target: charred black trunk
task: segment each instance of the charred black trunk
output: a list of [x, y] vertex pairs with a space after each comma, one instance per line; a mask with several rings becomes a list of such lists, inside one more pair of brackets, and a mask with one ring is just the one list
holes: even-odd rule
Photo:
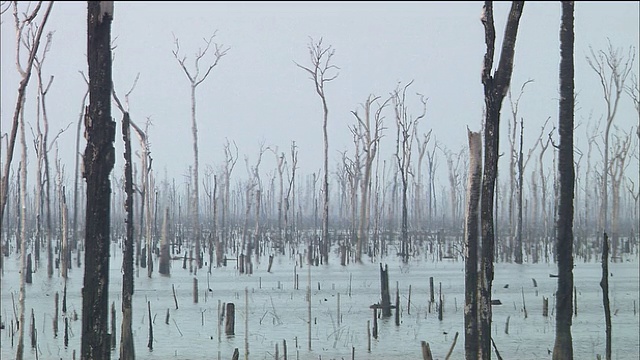
[[573, 221], [574, 209], [573, 205], [575, 176], [573, 154], [574, 102], [574, 66], [573, 62], [574, 42], [573, 24], [574, 20], [574, 3], [569, 1], [562, 1], [562, 20], [560, 34], [560, 50], [561, 54], [560, 73], [559, 135], [560, 139], [558, 158], [558, 167], [560, 195], [557, 218], [557, 241], [558, 286], [556, 296], [556, 335], [553, 353], [553, 359], [573, 359], [572, 339], [571, 330], [573, 310], [572, 311], [573, 272]]
[[130, 136], [130, 120], [129, 115], [126, 111], [123, 118], [122, 127], [123, 139], [125, 148], [124, 152], [125, 164], [125, 186], [126, 198], [125, 202], [126, 220], [126, 234], [123, 252], [123, 276], [122, 299], [122, 321], [120, 351], [120, 360], [129, 360], [135, 358], [134, 343], [132, 333], [132, 297], [134, 290], [133, 270], [134, 260], [134, 253], [133, 198], [134, 200]]
[[115, 162], [115, 150], [113, 144], [115, 137], [115, 124], [111, 118], [111, 94], [112, 90], [111, 61], [111, 23], [113, 16], [113, 2], [107, 1], [102, 2], [88, 1], [88, 47], [89, 93], [90, 99], [88, 111], [85, 118], [85, 135], [87, 143], [84, 155], [84, 176], [87, 186], [84, 285], [83, 289], [81, 359], [110, 359], [110, 345], [108, 329], [108, 306], [110, 221], [110, 208], [111, 186], [109, 176]]

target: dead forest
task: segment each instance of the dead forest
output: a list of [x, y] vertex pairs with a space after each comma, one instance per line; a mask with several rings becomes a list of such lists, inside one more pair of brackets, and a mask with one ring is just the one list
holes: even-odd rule
[[[471, 290], [459, 304], [474, 304], [470, 314], [465, 307], [465, 358], [491, 359], [491, 286], [494, 264], [551, 264], [555, 276], [569, 284], [568, 305], [557, 298], [557, 320], [568, 308], [564, 342], [556, 338], [553, 359], [574, 358], [571, 348], [572, 276], [573, 263], [618, 263], [638, 260], [640, 209], [640, 156], [640, 97], [635, 46], [594, 49], [585, 58], [573, 53], [573, 2], [563, 2], [562, 63], [557, 73], [560, 85], [559, 119], [549, 119], [539, 128], [532, 127], [517, 113], [532, 83], [512, 84], [513, 54], [518, 48], [517, 34], [519, 15], [527, 11], [523, 2], [513, 2], [500, 49], [496, 47], [492, 2], [484, 2], [482, 22], [485, 30], [486, 49], [481, 80], [485, 90], [483, 128], [468, 131], [469, 145], [455, 150], [447, 147], [429, 129], [428, 100], [410, 80], [383, 94], [372, 94], [350, 111], [353, 148], [335, 155], [326, 126], [333, 116], [328, 96], [341, 71], [333, 56], [337, 50], [322, 39], [311, 39], [295, 61], [301, 77], [310, 78], [308, 90], [318, 96], [318, 130], [323, 123], [324, 162], [317, 172], [301, 173], [297, 158], [306, 145], [293, 141], [285, 148], [262, 143], [258, 154], [245, 154], [232, 139], [223, 144], [225, 162], [210, 165], [199, 151], [198, 126], [206, 126], [197, 110], [197, 89], [214, 72], [223, 72], [225, 56], [233, 50], [216, 43], [215, 35], [205, 39], [205, 46], [196, 53], [182, 47], [178, 38], [174, 39], [175, 72], [181, 72], [190, 90], [190, 149], [194, 158], [179, 178], [154, 167], [152, 122], [129, 116], [129, 95], [135, 94], [135, 80], [129, 90], [112, 83], [111, 24], [114, 2], [88, 2], [88, 12], [87, 89], [84, 99], [73, 99], [80, 111], [74, 124], [54, 134], [48, 124], [46, 94], [55, 83], [45, 67], [52, 36], [46, 24], [49, 12], [56, 10], [53, 2], [38, 2], [25, 11], [18, 2], [2, 2], [3, 21], [15, 21], [21, 82], [16, 84], [17, 100], [13, 119], [1, 119], [11, 132], [2, 134], [1, 261], [3, 281], [7, 259], [19, 257], [20, 271], [18, 359], [24, 357], [25, 292], [34, 272], [65, 280], [70, 270], [84, 271], [81, 359], [136, 358], [131, 335], [132, 298], [139, 278], [170, 277], [176, 272], [211, 273], [233, 267], [241, 276], [254, 274], [254, 267], [283, 259], [320, 270], [329, 264], [347, 267], [365, 263], [381, 264], [392, 258], [406, 264], [418, 259], [466, 263], [464, 284]], [[602, 118], [574, 131], [573, 62], [586, 61], [602, 85]], [[122, 329], [112, 330], [109, 290], [109, 259], [115, 249], [122, 260]], [[56, 143], [62, 132], [75, 132], [76, 159], [60, 159]], [[36, 119], [24, 119], [26, 87], [38, 89], [27, 105], [38, 108]], [[618, 107], [634, 107], [639, 117], [633, 121], [616, 117]], [[498, 130], [507, 127], [508, 136], [498, 152]], [[588, 138], [588, 148], [574, 148], [575, 137]], [[533, 147], [523, 149], [524, 137], [537, 138]], [[380, 152], [382, 142], [395, 148], [391, 155]], [[119, 350], [114, 349], [113, 333], [118, 333]], [[124, 153], [115, 151], [115, 142], [123, 143]], [[607, 338], [607, 358], [611, 358], [611, 340]], [[7, 328], [10, 320], [2, 313], [2, 325]], [[606, 295], [606, 275], [600, 284]], [[124, 166], [113, 167], [116, 156]], [[432, 355], [423, 348], [424, 360]]]

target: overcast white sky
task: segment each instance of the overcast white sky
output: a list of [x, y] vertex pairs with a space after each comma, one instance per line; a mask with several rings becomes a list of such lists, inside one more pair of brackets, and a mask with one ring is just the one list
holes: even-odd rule
[[[129, 102], [132, 119], [142, 125], [147, 117], [154, 123], [149, 132], [156, 175], [180, 178], [193, 162], [189, 82], [172, 54], [175, 33], [189, 66], [198, 48], [217, 31], [214, 41], [231, 49], [197, 90], [197, 110], [201, 167], [222, 165], [224, 139], [237, 142], [240, 158], [235, 174], [245, 177], [244, 156], [254, 165], [261, 143], [288, 152], [292, 140], [299, 144], [299, 171], [306, 174], [322, 170], [322, 107], [309, 76], [294, 64], [309, 65], [308, 46], [311, 37], [335, 48], [334, 64], [340, 68], [338, 78], [325, 86], [329, 111], [329, 141], [332, 171], [340, 158], [339, 151], [354, 152], [348, 126], [355, 122], [352, 113], [372, 94], [385, 97], [399, 85], [415, 80], [410, 89], [409, 111], [416, 115], [421, 111], [415, 92], [428, 97], [426, 118], [419, 125], [421, 134], [433, 129], [432, 140], [457, 153], [467, 145], [466, 129], [481, 130], [483, 92], [480, 77], [482, 58], [485, 52], [484, 31], [479, 19], [483, 2], [115, 2], [112, 38], [116, 47], [112, 78], [121, 99], [139, 72], [140, 78]], [[525, 120], [525, 153], [538, 137], [543, 122], [550, 117], [550, 126], [557, 124], [558, 100], [559, 33], [561, 6], [559, 2], [526, 2], [518, 33], [512, 88], [517, 91], [525, 81], [533, 78], [520, 102], [519, 116]], [[74, 123], [59, 139], [61, 155], [69, 175], [73, 173], [74, 132], [86, 86], [78, 71], [87, 73], [86, 50], [86, 2], [56, 2], [46, 28], [54, 32], [52, 45], [44, 66], [44, 76], [56, 76], [47, 98], [51, 133]], [[584, 61], [590, 49], [606, 50], [609, 42], [626, 53], [632, 45], [637, 53], [639, 38], [639, 1], [627, 2], [577, 2], [575, 8], [575, 78], [578, 97], [576, 145], [586, 151], [587, 127], [600, 121], [606, 110], [597, 76]], [[15, 67], [15, 33], [11, 11], [2, 15], [1, 36], [1, 117], [3, 134], [9, 131], [19, 79]], [[627, 132], [638, 125], [638, 116], [628, 96], [623, 97], [615, 124]], [[386, 117], [383, 159], [390, 160], [395, 141], [395, 127], [390, 107]], [[499, 2], [493, 7], [499, 47], [510, 2]], [[35, 125], [35, 76], [29, 86], [27, 121]], [[507, 98], [503, 106], [501, 148], [507, 152], [506, 132], [510, 109]], [[261, 168], [262, 172], [274, 170], [273, 154], [266, 153]], [[118, 122], [116, 144], [121, 150], [120, 113], [114, 106], [111, 112]], [[119, 151], [115, 171], [122, 173], [122, 155]], [[439, 168], [446, 169], [446, 161], [441, 157]], [[637, 58], [632, 72], [638, 74]], [[28, 144], [32, 143], [31, 133], [27, 130]]]

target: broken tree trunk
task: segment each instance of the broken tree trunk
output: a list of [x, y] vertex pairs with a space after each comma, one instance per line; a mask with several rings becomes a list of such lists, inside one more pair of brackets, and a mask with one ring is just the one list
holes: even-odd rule
[[381, 299], [382, 317], [391, 317], [391, 306], [389, 288], [388, 269], [388, 265], [385, 265], [383, 269], [382, 264], [380, 264], [380, 269], [381, 291]]
[[464, 310], [465, 332], [465, 359], [470, 360], [477, 358], [479, 341], [478, 335], [477, 302], [478, 250], [479, 216], [479, 208], [482, 166], [482, 153], [481, 134], [477, 132], [468, 131], [469, 153], [469, 171], [467, 189], [467, 209], [465, 227], [466, 233], [465, 237], [466, 245], [465, 284], [465, 306]]
[[485, 360], [491, 358], [491, 326], [492, 314], [491, 305], [492, 283], [494, 275], [494, 205], [498, 162], [500, 113], [503, 100], [509, 87], [512, 75], [516, 38], [520, 19], [525, 2], [513, 1], [507, 20], [498, 67], [492, 76], [495, 45], [495, 31], [493, 15], [493, 1], [486, 1], [484, 5], [481, 20], [485, 30], [486, 52], [484, 58], [481, 80], [484, 87], [485, 104], [484, 139], [485, 153], [483, 171], [481, 202], [481, 225], [482, 253], [479, 283], [478, 319], [479, 323], [479, 358]]

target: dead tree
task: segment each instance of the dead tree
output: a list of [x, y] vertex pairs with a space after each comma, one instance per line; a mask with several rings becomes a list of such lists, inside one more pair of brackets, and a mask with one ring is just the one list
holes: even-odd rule
[[575, 181], [573, 136], [574, 128], [574, 109], [575, 105], [574, 92], [574, 1], [562, 1], [562, 17], [560, 33], [560, 53], [561, 57], [559, 78], [560, 82], [559, 122], [558, 128], [560, 140], [558, 158], [558, 167], [560, 195], [557, 217], [557, 236], [556, 240], [558, 271], [558, 285], [556, 295], [556, 334], [553, 352], [553, 359], [573, 359], [573, 354], [571, 328], [573, 312], [572, 298], [573, 282], [573, 234]]
[[479, 358], [484, 360], [491, 358], [491, 321], [492, 317], [491, 304], [492, 285], [494, 269], [494, 200], [498, 163], [500, 112], [503, 100], [510, 85], [518, 26], [525, 2], [513, 1], [507, 21], [498, 66], [494, 74], [491, 74], [494, 59], [495, 43], [495, 31], [493, 15], [493, 1], [485, 1], [481, 18], [485, 31], [486, 50], [481, 78], [484, 87], [485, 107], [484, 138], [484, 156], [481, 204], [481, 236], [482, 240], [481, 251], [482, 256], [479, 283], [479, 306], [478, 310], [479, 320]]
[[[47, 84], [43, 84], [42, 73], [42, 66], [51, 42], [51, 32], [47, 37], [47, 42], [45, 46], [41, 62], [36, 55], [34, 62], [37, 78], [37, 111], [36, 115], [37, 119], [35, 130], [31, 129], [36, 158], [36, 163], [35, 204], [35, 210], [36, 230], [34, 247], [36, 267], [38, 267], [40, 256], [40, 248], [43, 238], [42, 231], [43, 226], [42, 224], [45, 213], [44, 209], [44, 203], [46, 199], [48, 206], [50, 198], [43, 196], [43, 189], [46, 185], [48, 190], [48, 162], [45, 170], [45, 161], [47, 154], [48, 120], [46, 116], [45, 96], [49, 89], [53, 80], [53, 75]], [[32, 42], [29, 36], [25, 42], [27, 50], [31, 49]], [[49, 244], [50, 238], [50, 222], [46, 234], [46, 239]], [[46, 213], [49, 220], [50, 220], [50, 215], [48, 211]], [[43, 178], [45, 174], [47, 178]], [[52, 261], [50, 257], [48, 261]]]
[[[198, 143], [196, 113], [196, 89], [210, 74], [213, 68], [218, 65], [221, 58], [227, 53], [228, 49], [216, 43], [211, 42], [216, 35], [215, 33], [207, 40], [205, 40], [206, 45], [204, 49], [199, 49], [195, 55], [194, 66], [194, 70], [189, 71], [185, 64], [186, 56], [179, 57], [180, 49], [178, 39], [174, 37], [175, 48], [172, 52], [184, 72], [190, 83], [191, 93], [191, 112], [193, 143], [194, 157], [193, 180], [193, 196], [192, 200], [193, 206], [193, 212], [194, 236], [196, 243], [197, 264], [200, 269], [202, 266], [202, 260], [200, 256], [201, 247], [199, 215], [199, 181], [198, 174], [199, 170], [198, 151]], [[200, 62], [206, 55], [211, 45], [215, 46], [214, 47], [213, 61], [202, 76], [200, 73]]]
[[158, 272], [163, 275], [170, 275], [170, 265], [171, 257], [170, 259], [169, 241], [169, 208], [166, 206], [163, 219], [161, 244], [160, 249], [160, 255], [159, 268]]
[[604, 170], [602, 173], [602, 199], [600, 211], [601, 233], [605, 232], [609, 233], [609, 209], [608, 200], [609, 182], [608, 178], [609, 172], [609, 144], [611, 127], [615, 118], [622, 93], [625, 89], [625, 82], [633, 68], [635, 57], [631, 47], [627, 56], [623, 55], [621, 49], [614, 49], [613, 45], [609, 42], [609, 47], [607, 52], [601, 50], [596, 53], [591, 49], [591, 56], [587, 56], [586, 59], [589, 65], [594, 71], [598, 77], [603, 91], [603, 95], [606, 105], [606, 123], [603, 142], [604, 142], [603, 157]]
[[[207, 247], [209, 258], [209, 267], [208, 272], [211, 273], [212, 266], [214, 260], [213, 258], [214, 244], [217, 237], [217, 228], [216, 224], [217, 220], [216, 204], [217, 200], [217, 182], [213, 167], [207, 164], [205, 171], [205, 179], [203, 182], [203, 186], [206, 198], [207, 199], [205, 208], [207, 212], [206, 218], [209, 219], [211, 230], [208, 237]], [[213, 179], [213, 187], [212, 184], [212, 177]]]
[[22, 66], [20, 54], [20, 49], [22, 45], [24, 32], [24, 27], [33, 23], [39, 12], [43, 3], [41, 0], [33, 10], [21, 19], [18, 14], [18, 2], [13, 2], [13, 14], [16, 26], [16, 66], [21, 78], [18, 88], [18, 93], [11, 126], [11, 131], [7, 140], [7, 148], [0, 186], [0, 230], [2, 227], [9, 186], [9, 178], [20, 118], [23, 112], [27, 87], [31, 76], [32, 70], [37, 52], [40, 45], [42, 35], [53, 5], [53, 1], [49, 2], [44, 12], [41, 23], [37, 27], [36, 34], [33, 41], [33, 46], [29, 49], [26, 67]]
[[[354, 134], [355, 150], [353, 158], [348, 157], [345, 151], [341, 153], [342, 162], [336, 172], [341, 189], [341, 199], [345, 199], [344, 203], [349, 212], [350, 224], [350, 233], [351, 239], [357, 238], [357, 225], [358, 227], [357, 210], [358, 189], [360, 181], [361, 175], [360, 153], [359, 144]], [[341, 253], [346, 255], [346, 244], [341, 244]], [[341, 255], [341, 265], [346, 265], [345, 261], [346, 257]], [[345, 218], [347, 215], [339, 215], [340, 218]]]
[[276, 170], [278, 174], [278, 179], [279, 189], [278, 196], [276, 201], [277, 207], [277, 213], [278, 235], [282, 246], [282, 250], [284, 250], [284, 240], [285, 242], [283, 219], [284, 195], [284, 178], [283, 176], [286, 164], [286, 158], [284, 152], [278, 153], [278, 146], [268, 149], [272, 151], [276, 158]]
[[[535, 179], [535, 170], [532, 174], [532, 183], [534, 188], [533, 195], [533, 227], [539, 227], [538, 220], [538, 216], [541, 215], [543, 223], [542, 226], [544, 230], [543, 232], [544, 240], [545, 261], [548, 262], [548, 257], [549, 229], [548, 231], [550, 221], [547, 208], [547, 182], [548, 175], [545, 175], [543, 157], [550, 143], [552, 135], [556, 128], [553, 128], [545, 139], [542, 134], [545, 130], [546, 122], [542, 127], [540, 136], [537, 143], [540, 147], [540, 152], [538, 156], [538, 174], [540, 181], [540, 189], [541, 199], [538, 201], [537, 190], [536, 192], [537, 183]], [[537, 211], [539, 207], [541, 211]]]
[[[25, 135], [25, 131], [24, 112], [20, 112], [20, 133], [21, 155], [20, 178], [20, 220], [20, 233], [19, 237], [20, 241], [20, 273], [19, 296], [19, 333], [16, 360], [22, 360], [24, 351], [25, 306], [26, 288], [25, 290], [26, 282], [30, 282], [29, 278], [31, 270], [27, 266], [27, 219], [27, 149]], [[31, 255], [29, 253], [29, 260]]]
[[[635, 108], [638, 116], [638, 125], [636, 128], [636, 134], [640, 143], [640, 84], [638, 80], [638, 77], [634, 74], [631, 79], [631, 85], [627, 87], [626, 91], [629, 96], [633, 102]], [[634, 219], [633, 224], [635, 224], [634, 232], [638, 233], [639, 229], [638, 229], [640, 222], [638, 219], [638, 211], [639, 207], [638, 200], [640, 197], [640, 185], [637, 192], [633, 190], [635, 186], [633, 181], [629, 177], [629, 181], [631, 185], [626, 185], [634, 200]], [[637, 156], [638, 164], [638, 178], [640, 181], [640, 156]]]
[[465, 221], [465, 305], [464, 316], [465, 338], [465, 358], [468, 360], [475, 360], [478, 354], [479, 340], [477, 296], [478, 268], [479, 209], [482, 169], [482, 139], [480, 133], [468, 130], [469, 154], [469, 172], [467, 186], [467, 199]]
[[[142, 266], [147, 268], [148, 277], [151, 277], [153, 271], [152, 250], [151, 219], [151, 197], [152, 193], [151, 188], [151, 184], [152, 158], [150, 154], [149, 129], [151, 121], [148, 117], [145, 126], [145, 130], [142, 129], [129, 119], [130, 124], [138, 138], [142, 151], [139, 155], [141, 162], [141, 171], [139, 192], [141, 197], [140, 216], [140, 227], [137, 245], [138, 256], [146, 257], [146, 260], [143, 259]], [[141, 254], [140, 243], [142, 237], [143, 229], [145, 234], [146, 244], [146, 254]]]
[[401, 194], [402, 204], [401, 245], [401, 254], [403, 262], [407, 262], [409, 257], [408, 230], [408, 202], [407, 198], [408, 182], [411, 169], [411, 161], [413, 138], [415, 134], [415, 129], [421, 119], [425, 117], [426, 113], [426, 98], [419, 94], [422, 107], [422, 112], [416, 117], [411, 116], [408, 112], [408, 106], [406, 102], [406, 92], [408, 88], [413, 82], [413, 80], [403, 87], [398, 86], [391, 96], [394, 108], [395, 120], [397, 125], [395, 158], [397, 162], [400, 177], [402, 184]]
[[115, 124], [111, 117], [112, 64], [111, 41], [111, 24], [113, 17], [113, 1], [88, 2], [88, 39], [89, 105], [85, 120], [85, 136], [87, 140], [84, 156], [84, 169], [83, 173], [87, 186], [84, 277], [82, 296], [83, 301], [82, 320], [81, 359], [110, 359], [110, 343], [108, 329], [108, 307], [110, 224], [110, 209], [111, 185], [109, 176], [115, 161], [115, 150], [113, 144], [115, 137]]
[[[516, 239], [515, 244], [515, 262], [521, 265], [523, 261], [522, 246], [522, 205], [523, 181], [523, 172], [524, 168], [522, 156], [523, 136], [523, 119], [520, 123], [520, 132], [519, 151], [516, 151], [516, 131], [518, 123], [517, 117], [520, 100], [524, 92], [524, 89], [528, 83], [533, 82], [533, 80], [529, 80], [524, 82], [520, 89], [520, 93], [515, 101], [512, 100], [512, 94], [509, 89], [508, 94], [511, 109], [512, 121], [508, 123], [510, 136], [509, 139], [511, 152], [509, 173], [510, 177], [509, 215], [509, 227], [510, 231], [516, 230], [516, 234], [510, 233], [510, 237]], [[517, 215], [517, 223], [514, 225], [514, 217], [516, 213], [513, 205], [515, 199], [518, 208]], [[518, 170], [518, 179], [516, 182], [516, 166]], [[529, 158], [533, 150], [534, 149], [530, 149]]]
[[124, 204], [124, 208], [126, 215], [126, 233], [124, 241], [122, 266], [123, 272], [122, 295], [122, 319], [120, 349], [119, 353], [121, 360], [133, 360], [135, 356], [134, 344], [132, 330], [132, 296], [134, 292], [134, 224], [133, 220], [134, 210], [134, 196], [132, 166], [131, 133], [131, 122], [128, 107], [128, 97], [135, 87], [138, 77], [136, 79], [130, 90], [125, 94], [126, 111], [116, 94], [115, 89], [113, 89], [113, 97], [117, 106], [123, 115], [122, 124], [122, 132], [124, 147], [124, 152], [123, 156], [125, 161], [124, 174], [125, 185], [124, 185], [126, 198]]
[[68, 270], [71, 266], [71, 254], [68, 242], [68, 211], [66, 203], [65, 188], [63, 184], [64, 174], [64, 169], [58, 156], [58, 150], [56, 146], [56, 159], [55, 159], [57, 179], [56, 186], [59, 202], [59, 214], [61, 214], [60, 235], [59, 264], [61, 277], [66, 281], [68, 273]]
[[607, 170], [611, 179], [612, 202], [611, 207], [611, 245], [612, 251], [611, 256], [614, 261], [618, 258], [619, 240], [620, 233], [619, 229], [620, 217], [620, 207], [621, 199], [620, 190], [625, 179], [624, 175], [629, 165], [628, 158], [629, 152], [632, 148], [632, 133], [631, 130], [626, 134], [623, 130], [621, 135], [613, 134], [614, 141], [611, 146], [612, 156]]
[[311, 38], [308, 47], [311, 63], [311, 67], [306, 67], [296, 63], [296, 65], [309, 73], [311, 79], [314, 83], [316, 92], [321, 99], [323, 111], [323, 128], [324, 150], [324, 177], [322, 190], [324, 199], [323, 204], [323, 214], [322, 235], [321, 254], [325, 264], [327, 264], [330, 245], [329, 232], [329, 192], [328, 139], [328, 131], [327, 127], [328, 117], [328, 109], [325, 92], [325, 84], [337, 78], [339, 68], [331, 63], [335, 50], [330, 46], [324, 47], [322, 37], [318, 42], [314, 42]]
[[431, 137], [432, 130], [430, 130], [425, 134], [423, 134], [423, 138], [421, 140], [417, 133], [414, 135], [418, 152], [417, 167], [417, 181], [415, 189], [416, 196], [414, 200], [415, 206], [415, 212], [414, 225], [416, 229], [426, 230], [423, 215], [423, 211], [425, 207], [430, 207], [430, 204], [425, 204], [422, 197], [424, 189], [422, 167], [424, 156], [428, 153], [427, 150]]
[[437, 198], [435, 186], [435, 173], [438, 167], [437, 157], [435, 155], [436, 150], [437, 146], [437, 140], [431, 150], [432, 151], [427, 151], [428, 179], [427, 204], [428, 209], [427, 218], [429, 226], [431, 227], [434, 219], [438, 217]]
[[[246, 257], [247, 265], [249, 265], [249, 275], [251, 272], [251, 256], [252, 250], [256, 250], [256, 261], [259, 261], [259, 239], [260, 225], [259, 221], [260, 207], [260, 196], [262, 188], [262, 183], [259, 174], [259, 167], [266, 149], [263, 144], [261, 144], [255, 166], [250, 167], [248, 158], [245, 157], [246, 168], [249, 176], [246, 189], [246, 209], [243, 231], [243, 250], [246, 250]], [[249, 238], [248, 234], [248, 227], [249, 215], [251, 207], [252, 199], [255, 199], [256, 213], [256, 218], [255, 229], [252, 239]], [[251, 196], [255, 193], [255, 197]]]
[[[285, 241], [289, 241], [291, 236], [295, 231], [295, 181], [298, 157], [298, 152], [296, 143], [292, 140], [291, 149], [291, 164], [290, 168], [291, 172], [289, 176], [289, 167], [287, 170], [288, 178], [288, 185], [286, 194], [284, 198], [284, 219], [285, 237]], [[290, 218], [292, 219], [291, 226], [291, 230], [289, 223]], [[291, 209], [291, 216], [289, 216], [289, 209]]]
[[[53, 273], [53, 256], [52, 241], [51, 198], [50, 193], [51, 183], [50, 178], [49, 153], [53, 144], [57, 144], [57, 139], [71, 124], [64, 128], [60, 129], [50, 142], [48, 139], [48, 118], [46, 110], [46, 95], [50, 87], [54, 77], [52, 75], [47, 85], [43, 87], [41, 71], [42, 65], [44, 61], [46, 52], [49, 46], [50, 36], [48, 36], [45, 52], [40, 61], [36, 58], [35, 63], [38, 80], [38, 84], [40, 101], [39, 101], [42, 112], [43, 127], [44, 131], [39, 138], [38, 151], [38, 169], [42, 166], [43, 170], [39, 170], [38, 182], [44, 185], [39, 187], [44, 190], [44, 203], [45, 207], [44, 211], [46, 219], [46, 236], [47, 256], [48, 260], [47, 265], [47, 273], [50, 278]], [[74, 245], [73, 243], [70, 245], [69, 252]]]
[[387, 105], [390, 99], [387, 99], [374, 110], [372, 108], [373, 103], [378, 101], [380, 97], [376, 96], [370, 95], [362, 106], [364, 111], [364, 118], [359, 115], [357, 110], [352, 112], [358, 122], [350, 127], [352, 132], [362, 148], [363, 154], [362, 167], [363, 165], [362, 178], [360, 185], [360, 213], [355, 256], [355, 261], [361, 264], [361, 256], [363, 243], [368, 243], [370, 216], [369, 212], [370, 208], [371, 196], [370, 192], [371, 186], [371, 182], [372, 166], [377, 154], [378, 146], [384, 129], [382, 111]]
[[463, 155], [463, 151], [456, 153], [446, 147], [438, 146], [446, 158], [448, 173], [448, 177], [450, 189], [450, 204], [451, 218], [450, 220], [452, 229], [456, 228], [458, 223], [459, 203], [460, 193], [458, 188], [461, 183], [460, 165]]
[[229, 213], [231, 208], [230, 201], [231, 185], [230, 178], [238, 158], [238, 148], [234, 141], [233, 145], [236, 151], [232, 151], [231, 147], [231, 143], [227, 140], [224, 146], [225, 159], [224, 168], [223, 194], [222, 198], [221, 221], [222, 246], [220, 250], [223, 254], [226, 249], [228, 244], [228, 235], [230, 230], [230, 226], [227, 223], [230, 217]]
[[612, 339], [612, 331], [611, 316], [609, 294], [609, 287], [608, 282], [609, 272], [608, 268], [609, 256], [609, 243], [606, 231], [603, 235], [602, 258], [602, 277], [600, 282], [600, 286], [602, 290], [603, 298], [603, 304], [605, 319], [605, 335], [606, 339], [605, 346], [605, 360], [611, 360], [612, 345], [611, 347]]

